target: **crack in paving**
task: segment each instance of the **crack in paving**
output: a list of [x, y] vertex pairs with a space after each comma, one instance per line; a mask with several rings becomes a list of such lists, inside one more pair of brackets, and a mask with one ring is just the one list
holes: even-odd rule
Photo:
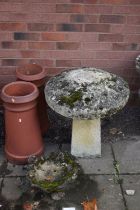
[[110, 144], [113, 158], [114, 159], [113, 164], [115, 171], [115, 175], [114, 173], [115, 177], [115, 181], [118, 182], [116, 183], [120, 185], [121, 193], [123, 198], [123, 202], [124, 204], [125, 210], [129, 210], [128, 207], [124, 192], [123, 185], [123, 179], [121, 178], [120, 177], [121, 174], [119, 168], [119, 163], [116, 158], [114, 150], [112, 144]]
[[1, 196], [3, 184], [4, 183], [4, 179], [6, 175], [7, 169], [7, 162], [5, 159], [0, 167], [0, 172], [1, 176], [0, 177], [2, 180], [0, 186], [0, 196]]

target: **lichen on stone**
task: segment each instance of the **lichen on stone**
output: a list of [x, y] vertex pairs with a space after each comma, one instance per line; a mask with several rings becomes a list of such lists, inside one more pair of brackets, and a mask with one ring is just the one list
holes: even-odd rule
[[64, 190], [65, 187], [71, 183], [73, 183], [76, 179], [81, 171], [81, 169], [79, 165], [76, 161], [75, 157], [67, 153], [63, 153], [61, 152], [57, 154], [55, 153], [51, 153], [51, 155], [47, 158], [42, 157], [35, 162], [33, 166], [29, 171], [28, 176], [28, 178], [33, 186], [35, 186], [47, 192], [53, 192], [57, 191]]
[[48, 104], [55, 111], [63, 116], [74, 119], [92, 119], [103, 118], [110, 115], [115, 114], [116, 112], [124, 107], [128, 100], [130, 91], [127, 82], [120, 77], [116, 75], [100, 69], [92, 68], [77, 68], [79, 69], [74, 69], [67, 71], [62, 72], [62, 73], [50, 79], [46, 85], [45, 90], [45, 97]]

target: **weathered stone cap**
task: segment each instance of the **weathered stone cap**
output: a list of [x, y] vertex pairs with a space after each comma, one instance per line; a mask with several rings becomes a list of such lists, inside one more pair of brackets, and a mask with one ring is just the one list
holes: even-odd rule
[[129, 97], [129, 88], [127, 83], [120, 77], [102, 70], [94, 68], [77, 68], [79, 69], [74, 69], [62, 72], [61, 74], [55, 76], [48, 81], [45, 87], [45, 97], [48, 104], [52, 109], [63, 116], [70, 118], [77, 119], [88, 119], [103, 118], [106, 116], [114, 114], [119, 110], [123, 108], [127, 102]]

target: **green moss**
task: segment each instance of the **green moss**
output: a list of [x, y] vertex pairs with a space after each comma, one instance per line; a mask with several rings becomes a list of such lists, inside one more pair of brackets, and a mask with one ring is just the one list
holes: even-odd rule
[[57, 188], [64, 183], [64, 180], [60, 180], [62, 181], [58, 180], [60, 181], [49, 182], [45, 180], [46, 181], [37, 181], [34, 179], [33, 178], [32, 183], [40, 187], [41, 188], [45, 189], [48, 193], [49, 192], [57, 191]]
[[61, 177], [54, 180], [55, 181], [50, 181], [46, 180], [38, 181], [36, 180], [35, 176], [31, 177], [30, 179], [32, 183], [36, 186], [41, 187], [39, 188], [43, 189], [48, 192], [52, 192], [57, 191], [57, 192], [61, 190], [61, 186], [66, 183], [70, 181], [71, 183], [72, 179], [72, 176], [75, 174], [79, 175], [78, 174], [80, 173], [81, 169], [79, 165], [76, 161], [75, 157], [74, 157], [68, 153], [51, 153], [49, 157], [47, 159], [45, 158], [37, 161], [34, 167], [36, 167], [33, 169], [33, 173], [35, 172], [35, 168], [38, 168], [38, 164], [45, 163], [43, 162], [48, 161], [53, 162], [57, 164], [62, 164], [63, 168], [63, 173]]
[[73, 107], [75, 102], [80, 101], [81, 101], [83, 95], [81, 91], [82, 90], [79, 90], [74, 92], [73, 90], [69, 96], [61, 96], [60, 101], [63, 105], [64, 104], [68, 105], [72, 108]]

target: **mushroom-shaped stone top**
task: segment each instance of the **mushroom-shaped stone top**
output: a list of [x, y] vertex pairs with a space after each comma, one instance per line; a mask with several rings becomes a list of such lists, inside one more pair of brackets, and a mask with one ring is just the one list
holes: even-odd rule
[[93, 68], [80, 68], [78, 69], [74, 69], [62, 72], [61, 74], [57, 75], [50, 79], [46, 85], [45, 90], [45, 97], [48, 104], [53, 110], [62, 115], [69, 118], [78, 119], [90, 119], [103, 118], [106, 116], [114, 114], [119, 110], [124, 107], [129, 97], [129, 89], [128, 85], [122, 78], [115, 75], [99, 69]]

